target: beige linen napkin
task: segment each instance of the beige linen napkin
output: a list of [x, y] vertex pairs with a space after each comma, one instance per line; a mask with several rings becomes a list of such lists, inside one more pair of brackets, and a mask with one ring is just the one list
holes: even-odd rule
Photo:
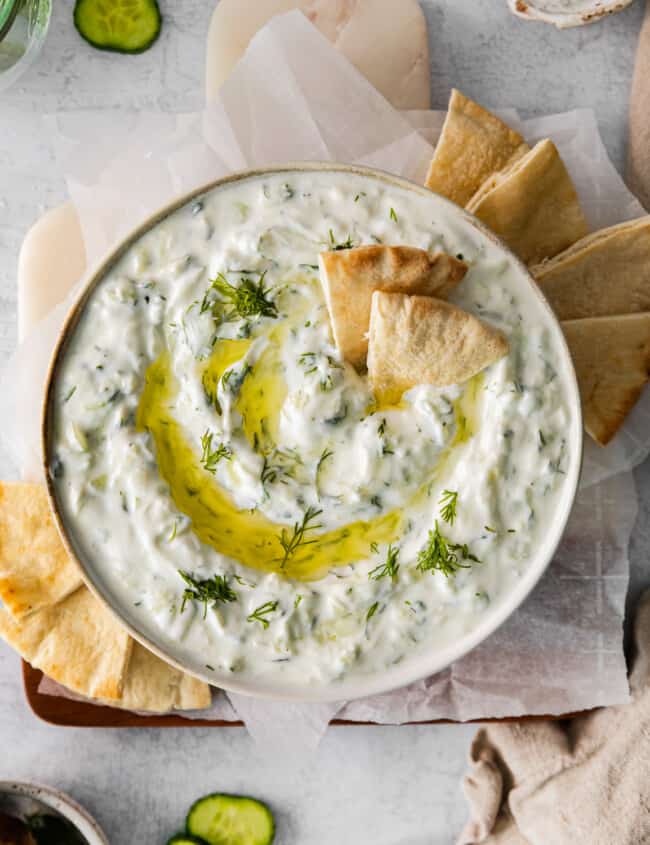
[[470, 751], [470, 771], [464, 779], [463, 787], [471, 809], [471, 818], [458, 841], [461, 845], [650, 845], [650, 590], [643, 595], [638, 607], [634, 631], [637, 654], [630, 680], [632, 700], [629, 704], [596, 711], [568, 722], [517, 722], [488, 725], [477, 733]]
[[629, 140], [627, 178], [629, 186], [646, 208], [650, 211], [650, 0], [648, 0], [644, 22], [642, 26], [636, 60], [630, 104], [629, 125]]

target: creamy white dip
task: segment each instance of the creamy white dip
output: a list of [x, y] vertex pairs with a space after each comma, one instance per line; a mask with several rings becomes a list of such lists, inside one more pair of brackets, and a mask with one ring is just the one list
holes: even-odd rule
[[[245, 180], [217, 189], [173, 213], [129, 248], [95, 288], [64, 352], [54, 390], [54, 428], [50, 470], [66, 525], [79, 555], [88, 560], [119, 604], [132, 607], [129, 619], [162, 646], [171, 643], [215, 672], [313, 685], [381, 670], [415, 653], [439, 648], [470, 631], [516, 585], [557, 515], [570, 455], [568, 386], [558, 340], [544, 307], [522, 283], [521, 270], [488, 240], [450, 214], [437, 213], [430, 199], [413, 191], [349, 173], [290, 172]], [[333, 340], [317, 268], [318, 252], [344, 242], [406, 244], [462, 256], [471, 269], [450, 299], [506, 333], [511, 353], [466, 384], [443, 389], [422, 385], [408, 392], [398, 407], [375, 409], [366, 379], [342, 361]], [[210, 281], [218, 277], [237, 288], [245, 281], [264, 290], [269, 314], [242, 319], [225, 306]], [[204, 603], [182, 595], [188, 586], [179, 570], [196, 584], [218, 576], [219, 600]], [[435, 528], [457, 562], [451, 572], [428, 567]], [[444, 509], [444, 490], [455, 495], [455, 519]]]

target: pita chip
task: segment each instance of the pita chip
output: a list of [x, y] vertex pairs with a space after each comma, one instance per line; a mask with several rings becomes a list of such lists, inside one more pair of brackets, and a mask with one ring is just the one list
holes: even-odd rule
[[532, 272], [558, 318], [566, 320], [650, 311], [650, 215], [643, 218], [623, 223], [587, 236], [551, 260], [532, 268]]
[[454, 89], [451, 95], [447, 116], [431, 163], [425, 185], [435, 192], [447, 197], [461, 206], [465, 206], [479, 188], [494, 172], [502, 170], [526, 153], [529, 149], [522, 136], [494, 115]]
[[129, 710], [156, 713], [166, 713], [175, 710], [184, 710], [205, 709], [211, 705], [211, 693], [209, 685], [169, 665], [137, 642], [134, 642], [121, 696], [118, 701], [106, 701], [107, 704]]
[[17, 619], [38, 609], [54, 604], [76, 590], [82, 583], [81, 575], [76, 564], [68, 555], [61, 541], [51, 516], [46, 490], [43, 485], [33, 484], [0, 482], [0, 599], [6, 609]]
[[87, 697], [114, 700], [121, 696], [133, 640], [86, 587], [82, 587], [55, 605], [40, 609], [19, 620], [0, 608], [0, 635], [32, 665], [41, 670], [49, 677], [71, 690]]
[[603, 317], [565, 321], [561, 324], [570, 349], [577, 375], [581, 398], [585, 428], [592, 438], [601, 445], [606, 445], [616, 433], [640, 396], [650, 374], [650, 313]]
[[417, 384], [429, 384], [443, 386], [464, 382], [508, 353], [510, 345], [500, 332], [472, 315], [453, 305], [431, 297], [411, 296], [395, 293], [374, 292], [372, 300], [368, 363], [369, 379], [375, 395], [380, 402], [390, 404], [398, 402], [404, 392]]
[[445, 297], [462, 279], [467, 271], [466, 263], [444, 253], [434, 253], [408, 246], [369, 245], [343, 250], [324, 252], [319, 257], [320, 275], [330, 315], [334, 339], [344, 359], [360, 370], [365, 367], [368, 346], [367, 337], [373, 291], [379, 290]]
[[491, 176], [469, 202], [466, 207], [500, 237], [524, 263], [535, 264], [556, 255], [586, 235], [588, 229], [574, 186], [553, 142], [547, 139], [540, 142], [524, 156], [504, 170]]

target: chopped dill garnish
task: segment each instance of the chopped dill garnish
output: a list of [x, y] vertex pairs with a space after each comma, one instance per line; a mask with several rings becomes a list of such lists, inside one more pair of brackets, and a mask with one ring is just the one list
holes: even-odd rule
[[[264, 282], [266, 271], [264, 271], [257, 282], [248, 277], [241, 277], [239, 287], [232, 286], [221, 272], [212, 280], [200, 306], [200, 314], [211, 310], [215, 316], [226, 322], [238, 318], [242, 319], [254, 316], [277, 318], [278, 314], [276, 305], [268, 296], [270, 289], [265, 287]], [[210, 295], [215, 291], [222, 299], [216, 299]], [[231, 306], [231, 310], [227, 311], [222, 308], [227, 304]]]
[[213, 607], [220, 603], [235, 602], [238, 597], [229, 585], [227, 577], [222, 575], [215, 575], [211, 578], [202, 580], [194, 578], [191, 574], [179, 569], [179, 574], [188, 586], [184, 591], [180, 612], [183, 612], [188, 601], [195, 601], [203, 603], [204, 607], [203, 619], [207, 614], [208, 603], [212, 602]]
[[418, 554], [417, 569], [422, 572], [439, 571], [447, 577], [456, 574], [459, 569], [471, 567], [467, 561], [480, 563], [479, 559], [474, 555], [470, 553], [467, 544], [452, 544], [440, 532], [437, 520], [434, 531], [430, 531], [427, 545]]
[[295, 599], [294, 602], [294, 609], [297, 609], [301, 602], [303, 598], [302, 594], [298, 594]]
[[275, 601], [269, 601], [260, 606], [247, 617], [247, 622], [252, 622], [259, 621], [265, 630], [269, 627], [270, 623], [266, 617], [267, 615], [276, 611], [279, 603], [276, 599]]
[[316, 353], [312, 352], [305, 352], [300, 355], [298, 359], [299, 363], [305, 368], [305, 374], [308, 375], [319, 370], [315, 362], [316, 358]]
[[324, 464], [329, 458], [333, 456], [333, 451], [329, 450], [326, 447], [321, 454], [316, 465], [314, 482], [318, 493], [320, 496], [319, 487], [319, 483], [320, 473], [322, 468]]
[[281, 564], [282, 569], [291, 557], [295, 554], [299, 547], [312, 544], [318, 541], [305, 539], [306, 532], [316, 530], [322, 527], [321, 524], [309, 524], [322, 513], [322, 509], [318, 509], [310, 506], [304, 514], [301, 522], [294, 524], [291, 535], [286, 528], [282, 529], [279, 539], [280, 544], [284, 551], [284, 555]]
[[387, 419], [383, 418], [380, 423], [378, 427], [377, 432], [379, 437], [382, 442], [382, 455], [387, 455], [394, 454], [394, 451], [391, 447], [386, 436], [386, 420]]
[[349, 234], [346, 241], [341, 242], [337, 242], [332, 229], [330, 227], [329, 232], [329, 245], [331, 251], [337, 251], [351, 249], [354, 247], [354, 244]]
[[390, 219], [394, 221], [394, 222], [398, 222], [398, 218], [396, 213], [393, 207], [391, 207], [390, 210]]
[[538, 432], [539, 440], [541, 449], [547, 445], [547, 442], [544, 436], [542, 430], [541, 432], [541, 428]]
[[374, 602], [369, 608], [366, 614], [366, 622], [369, 622], [375, 614], [379, 606], [379, 602]]
[[221, 459], [231, 460], [232, 452], [225, 444], [219, 443], [213, 450], [212, 443], [214, 434], [207, 429], [201, 438], [202, 454], [200, 461], [204, 468], [210, 473], [215, 474], [217, 465]]
[[491, 533], [498, 533], [496, 529], [485, 524], [484, 529], [487, 531]]
[[457, 491], [444, 490], [441, 495], [439, 502], [441, 516], [444, 521], [452, 525], [455, 521], [456, 515], [458, 495]]
[[69, 400], [74, 394], [78, 386], [74, 385], [67, 393], [64, 398], [62, 402], [67, 403]]
[[373, 569], [369, 573], [369, 579], [378, 580], [387, 576], [394, 580], [397, 577], [400, 567], [398, 560], [399, 554], [399, 547], [394, 548], [391, 543], [388, 547], [386, 561]]
[[177, 522], [175, 519], [173, 526], [173, 527], [168, 538], [167, 537], [167, 542], [171, 542], [176, 538], [177, 534]]
[[222, 408], [217, 395], [216, 385], [213, 389], [210, 383], [207, 371], [203, 373], [202, 380], [202, 385], [207, 404], [215, 409], [218, 414], [222, 416]]

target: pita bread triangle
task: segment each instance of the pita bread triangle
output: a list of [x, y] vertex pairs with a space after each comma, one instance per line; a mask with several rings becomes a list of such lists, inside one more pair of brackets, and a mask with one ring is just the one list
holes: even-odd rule
[[650, 215], [599, 231], [584, 238], [551, 260], [532, 268], [532, 272], [558, 318], [566, 320], [650, 311]]
[[586, 235], [588, 228], [572, 181], [553, 142], [547, 139], [538, 143], [535, 147], [504, 170], [491, 176], [468, 203], [467, 208], [501, 238], [524, 263], [534, 264], [556, 255]]
[[616, 433], [639, 397], [648, 379], [650, 371], [650, 313], [591, 318], [579, 320], [563, 321], [562, 326], [574, 362], [580, 390], [585, 429], [599, 445], [606, 445]]
[[455, 89], [451, 95], [446, 119], [429, 170], [425, 185], [433, 191], [449, 198], [464, 207], [488, 177], [504, 168], [527, 152], [529, 148], [522, 136], [494, 115]]
[[319, 261], [321, 279], [329, 311], [335, 341], [344, 359], [358, 369], [365, 368], [368, 347], [367, 336], [369, 326], [372, 294], [376, 290], [415, 293], [445, 297], [463, 278], [467, 270], [465, 263], [445, 253], [434, 253], [408, 246], [370, 245], [321, 253]]
[[372, 302], [368, 363], [369, 379], [376, 397], [383, 404], [395, 404], [404, 392], [417, 384], [429, 384], [443, 386], [464, 382], [509, 352], [508, 342], [500, 332], [472, 315], [453, 305], [431, 297], [411, 296], [395, 293], [374, 292]]

